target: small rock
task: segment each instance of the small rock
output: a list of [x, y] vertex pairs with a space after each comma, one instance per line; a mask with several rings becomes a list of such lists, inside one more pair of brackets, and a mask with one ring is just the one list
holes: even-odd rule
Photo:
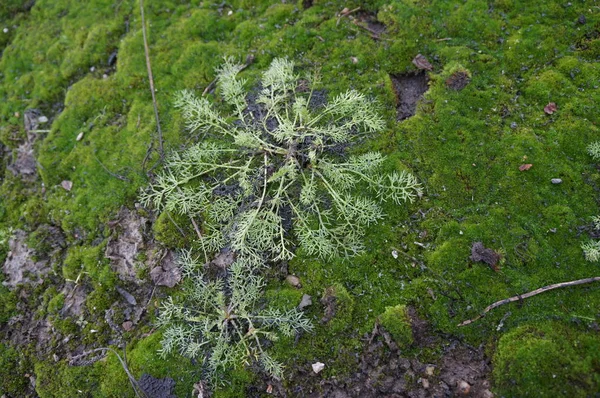
[[494, 398], [494, 394], [488, 389], [486, 389], [482, 391], [481, 396], [483, 398]]
[[512, 129], [516, 129], [518, 126], [518, 124], [517, 123], [513, 121], [514, 122], [511, 122], [510, 126]]
[[94, 72], [95, 71], [95, 67], [93, 66], [91, 67], [90, 68], [90, 72]]
[[286, 278], [286, 282], [293, 287], [300, 288], [302, 287], [300, 280], [297, 276], [292, 275], [288, 275]]
[[38, 123], [43, 124], [43, 123], [47, 123], [49, 119], [45, 116], [44, 117], [43, 115], [38, 117]]
[[320, 362], [315, 362], [317, 363], [312, 364], [312, 368], [315, 374], [317, 374], [323, 370], [325, 366], [325, 364]]
[[552, 180], [551, 178], [551, 183], [554, 184], [560, 184], [562, 183], [562, 179], [558, 178], [553, 178]]
[[306, 294], [304, 294], [299, 305], [298, 304], [298, 309], [302, 309], [308, 306], [312, 305], [312, 299], [310, 295]]
[[430, 387], [430, 383], [429, 383], [428, 379], [422, 378], [420, 379], [422, 386], [423, 384], [423, 388], [428, 389]]
[[392, 257], [395, 259], [399, 258], [398, 257], [398, 251], [396, 250], [392, 250]]
[[427, 376], [433, 376], [435, 368], [435, 367], [431, 365], [426, 367], [425, 372]]
[[116, 63], [117, 59], [117, 52], [115, 51], [109, 55], [107, 62], [108, 66], [112, 66]]
[[133, 306], [137, 305], [137, 302], [134, 296], [122, 288], [118, 286], [116, 286], [116, 290], [122, 295], [129, 304]]
[[122, 324], [122, 328], [127, 332], [132, 330], [134, 325], [132, 321], [126, 321]]
[[108, 75], [107, 74], [103, 74], [102, 78], [103, 76], [103, 79], [107, 79], [108, 77]]
[[582, 25], [586, 23], [587, 21], [585, 15], [581, 14], [578, 18], [577, 22]]
[[351, 57], [350, 58], [353, 64], [357, 64], [358, 62], [358, 58], [353, 56]]
[[81, 141], [84, 135], [84, 132], [81, 132], [77, 135], [76, 140], [77, 141]]
[[63, 180], [61, 183], [61, 187], [67, 191], [71, 191], [71, 190], [73, 186], [73, 182], [68, 180]]
[[9, 31], [9, 29], [8, 28], [4, 28], [3, 31], [4, 33], [8, 33]]
[[461, 380], [457, 382], [457, 393], [462, 396], [466, 396], [470, 393], [471, 385], [465, 381], [463, 380]]

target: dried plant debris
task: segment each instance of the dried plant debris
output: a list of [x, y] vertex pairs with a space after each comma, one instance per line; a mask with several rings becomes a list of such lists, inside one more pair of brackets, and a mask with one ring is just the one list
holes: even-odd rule
[[447, 78], [445, 83], [447, 87], [454, 90], [459, 91], [465, 88], [470, 82], [471, 78], [468, 72], [463, 70], [458, 70], [453, 73]]
[[485, 248], [482, 242], [475, 242], [472, 246], [470, 260], [477, 262], [483, 262], [490, 266], [494, 270], [498, 271], [498, 263], [501, 257], [497, 252], [489, 248]]

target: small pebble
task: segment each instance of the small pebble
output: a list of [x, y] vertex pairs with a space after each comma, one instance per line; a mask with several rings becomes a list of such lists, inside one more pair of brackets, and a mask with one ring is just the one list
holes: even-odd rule
[[433, 376], [435, 368], [435, 367], [431, 365], [426, 367], [425, 371], [428, 376]]
[[76, 140], [77, 141], [81, 141], [84, 135], [84, 132], [81, 132], [77, 135]]
[[103, 74], [102, 78], [103, 76], [103, 79], [107, 79], [108, 77], [108, 75], [107, 74]]
[[562, 183], [562, 179], [558, 178], [553, 178], [552, 180], [551, 178], [551, 183], [554, 184], [560, 184]]
[[297, 276], [292, 275], [288, 275], [286, 278], [287, 283], [294, 287], [299, 288], [303, 287], [302, 286], [300, 280]]
[[9, 31], [9, 29], [8, 28], [4, 28], [3, 31], [4, 33], [8, 33]]
[[317, 363], [312, 364], [312, 368], [315, 374], [317, 374], [323, 370], [325, 366], [325, 364], [320, 362], [315, 362]]
[[42, 115], [43, 116], [38, 117], [38, 122], [41, 124], [46, 123], [48, 122], [48, 118], [47, 117]]
[[470, 393], [471, 385], [465, 381], [463, 380], [462, 380], [457, 383], [457, 391], [459, 395], [464, 396], [468, 395]]
[[516, 129], [518, 125], [517, 124], [516, 122], [511, 122], [510, 126], [512, 129]]
[[312, 305], [312, 299], [310, 295], [306, 294], [304, 294], [299, 305], [298, 304], [298, 309], [302, 309], [308, 306]]
[[94, 72], [95, 71], [95, 67], [93, 66], [91, 67], [90, 68], [90, 72]]

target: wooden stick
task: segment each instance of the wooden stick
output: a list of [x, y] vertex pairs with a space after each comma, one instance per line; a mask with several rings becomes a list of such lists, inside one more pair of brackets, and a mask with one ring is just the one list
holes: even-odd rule
[[159, 154], [161, 162], [164, 160], [164, 156], [163, 139], [159, 116], [155, 93], [155, 89], [154, 82], [151, 65], [149, 54], [149, 48], [147, 38], [145, 18], [144, 13], [144, 9], [143, 0], [139, 0], [140, 8], [142, 27], [145, 55], [147, 70], [149, 81], [155, 116], [157, 127], [159, 146]]
[[515, 296], [502, 300], [496, 302], [486, 307], [480, 315], [472, 319], [467, 320], [457, 325], [459, 327], [461, 327], [472, 323], [484, 317], [487, 313], [493, 309], [502, 305], [521, 300], [528, 298], [547, 291], [555, 289], [564, 287], [573, 286], [595, 282], [600, 282], [600, 277], [592, 277], [590, 278], [581, 279], [577, 280], [559, 283], [546, 286], [529, 292], [522, 295]]

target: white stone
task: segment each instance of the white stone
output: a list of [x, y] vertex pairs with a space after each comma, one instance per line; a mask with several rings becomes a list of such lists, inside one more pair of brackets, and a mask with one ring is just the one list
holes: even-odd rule
[[320, 362], [315, 362], [317, 363], [312, 364], [312, 368], [315, 373], [316, 374], [317, 374], [323, 370], [325, 366], [325, 364]]

